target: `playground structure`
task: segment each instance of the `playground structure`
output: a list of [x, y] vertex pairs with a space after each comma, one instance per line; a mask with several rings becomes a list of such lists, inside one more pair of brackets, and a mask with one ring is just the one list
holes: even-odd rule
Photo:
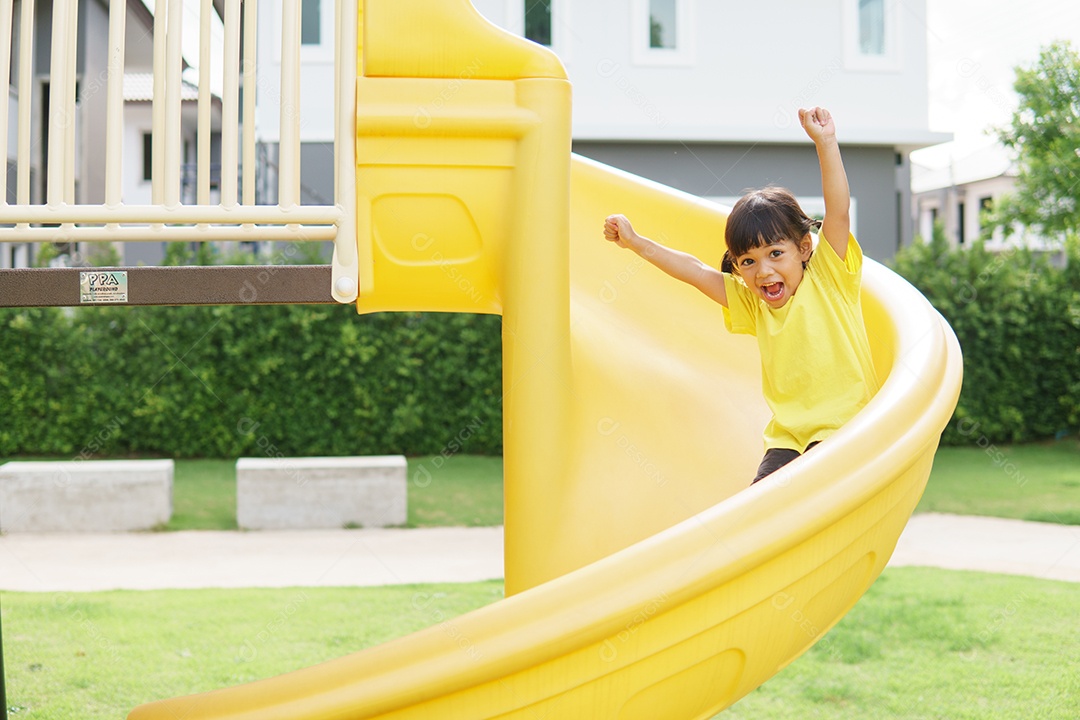
[[[338, 0], [335, 205], [299, 206], [296, 68], [283, 61], [279, 205], [257, 206], [237, 196], [229, 168], [251, 172], [246, 136], [222, 127], [222, 202], [217, 205], [182, 206], [173, 179], [179, 158], [169, 102], [179, 85], [178, 2], [170, 0], [155, 20], [155, 133], [155, 201], [152, 206], [124, 207], [114, 166], [103, 207], [70, 204], [74, 135], [60, 122], [50, 130], [47, 203], [36, 206], [23, 202], [23, 123], [19, 115], [19, 203], [0, 208], [2, 240], [333, 239], [336, 249], [330, 270], [279, 268], [271, 284], [302, 281], [286, 292], [268, 286], [258, 301], [355, 301], [359, 311], [425, 310], [500, 313], [504, 320], [505, 600], [454, 620], [454, 634], [437, 627], [279, 678], [140, 706], [130, 718], [530, 718], [706, 718], [735, 702], [804, 652], [842, 617], [880, 574], [925, 486], [939, 434], [951, 414], [961, 384], [959, 347], [944, 321], [909, 284], [871, 260], [864, 271], [864, 310], [882, 390], [860, 414], [820, 448], [749, 489], [768, 412], [762, 400], [754, 341], [723, 332], [719, 307], [604, 243], [600, 230], [605, 214], [632, 207], [637, 227], [662, 229], [680, 247], [718, 265], [724, 209], [570, 154], [570, 87], [559, 59], [547, 50], [494, 28], [463, 0]], [[76, 0], [54, 4], [52, 106], [73, 102], [73, 75], [63, 47]], [[282, 58], [299, 58], [298, 0], [284, 0]], [[238, 58], [240, 0], [225, 2], [226, 57]], [[137, 304], [135, 277], [167, 278], [194, 268], [131, 268], [130, 304]], [[238, 117], [235, 68], [226, 62], [225, 117]], [[58, 295], [78, 271], [43, 271]], [[179, 302], [159, 287], [154, 302]], [[28, 294], [35, 282], [18, 280]]]

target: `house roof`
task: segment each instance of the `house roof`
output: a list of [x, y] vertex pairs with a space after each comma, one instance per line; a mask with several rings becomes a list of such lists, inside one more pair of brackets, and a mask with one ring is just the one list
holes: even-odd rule
[[926, 192], [980, 181], [1003, 176], [1015, 177], [1017, 172], [1015, 163], [1006, 148], [996, 143], [958, 157], [950, 155], [948, 161], [932, 167], [912, 162], [912, 190], [916, 193]]
[[[123, 97], [126, 102], [153, 101], [153, 73], [125, 73], [123, 81]], [[181, 80], [181, 101], [192, 101], [198, 99], [198, 87], [186, 81]]]
[[[200, 42], [202, 21], [201, 16], [202, 7], [201, 3], [189, 3], [182, 15], [183, 24], [181, 31], [181, 53], [185, 66], [185, 74], [194, 67], [196, 74], [201, 54]], [[209, 19], [211, 38], [210, 50], [211, 54], [211, 68], [222, 66], [222, 49], [224, 41], [223, 14], [224, 0], [216, 0]], [[222, 77], [220, 71], [210, 74], [210, 84], [212, 96], [222, 97]], [[142, 8], [150, 14], [152, 28], [156, 0], [141, 0]]]

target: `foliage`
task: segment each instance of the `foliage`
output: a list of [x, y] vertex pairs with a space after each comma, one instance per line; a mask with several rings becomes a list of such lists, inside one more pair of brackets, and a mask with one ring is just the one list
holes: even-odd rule
[[220, 243], [204, 242], [183, 242], [176, 241], [167, 243], [162, 265], [170, 266], [243, 265], [268, 264], [273, 265], [317, 265], [329, 262], [331, 243], [305, 241], [273, 243], [274, 250], [271, 255], [265, 256], [260, 252], [251, 250], [247, 244], [231, 242]]
[[55, 243], [42, 242], [35, 245], [36, 251], [33, 261], [33, 266], [40, 268], [50, 267], [53, 260], [61, 255]]
[[939, 226], [930, 244], [919, 241], [899, 252], [891, 265], [920, 290], [953, 327], [964, 354], [964, 384], [955, 414], [943, 436], [943, 442], [954, 444], [1020, 442], [1049, 437], [1080, 427], [1080, 244], [1074, 239], [1067, 244], [1065, 268], [1054, 266], [1046, 258], [1022, 248], [990, 253], [981, 242], [967, 248], [950, 248]]
[[441, 453], [451, 441], [461, 453], [497, 454], [501, 452], [501, 341], [499, 317], [458, 314], [389, 313], [358, 317], [351, 306], [115, 307], [0, 310], [0, 397], [6, 398], [0, 421], [0, 456], [43, 454], [83, 457], [104, 454], [159, 454], [178, 457], [207, 457]]
[[213, 242], [188, 242], [174, 241], [166, 243], [166, 249], [162, 264], [166, 266], [186, 266], [190, 265], [205, 266], [219, 264], [221, 259]]
[[91, 243], [88, 248], [85, 255], [85, 260], [86, 264], [92, 267], [117, 267], [123, 264], [119, 249], [115, 243]]
[[54, 260], [67, 267], [116, 267], [122, 264], [120, 252], [116, 244], [109, 242], [92, 242], [84, 244], [85, 252], [71, 251], [72, 245], [47, 242], [42, 242], [32, 246], [36, 249], [32, 266], [39, 268], [52, 267]]
[[162, 265], [169, 266], [181, 266], [193, 264], [193, 253], [191, 248], [191, 244], [186, 242], [169, 242], [165, 244], [166, 246]]
[[997, 202], [991, 219], [995, 225], [1010, 225], [1014, 223], [1041, 228], [1048, 235], [1080, 232], [1080, 77], [1080, 54], [1067, 42], [1057, 42], [1043, 48], [1034, 66], [1017, 68], [1014, 87], [1019, 97], [1019, 107], [1013, 114], [1010, 125], [997, 131], [1001, 142], [1016, 153], [1019, 167], [1016, 193]]

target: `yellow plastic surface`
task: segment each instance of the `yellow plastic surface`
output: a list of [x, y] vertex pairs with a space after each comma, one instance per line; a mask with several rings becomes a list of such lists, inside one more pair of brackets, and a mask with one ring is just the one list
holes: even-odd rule
[[565, 69], [554, 54], [519, 36], [503, 32], [481, 15], [468, 0], [368, 0], [362, 3], [365, 31], [361, 42], [364, 48], [364, 74], [370, 77], [411, 77], [477, 79], [514, 79], [530, 77], [566, 78]]
[[761, 454], [760, 430], [768, 415], [759, 395], [756, 347], [723, 331], [719, 307], [606, 243], [598, 230], [607, 210], [632, 207], [636, 226], [713, 260], [723, 217], [717, 209], [577, 158], [572, 173], [572, 377], [566, 388], [570, 445], [544, 448], [551, 459], [566, 458], [566, 475], [547, 475], [543, 492], [558, 499], [544, 535], [534, 538], [533, 552], [548, 573], [592, 563], [453, 621], [453, 633], [439, 626], [329, 663], [250, 685], [139, 707], [130, 718], [530, 718], [538, 716], [569, 718], [705, 718], [740, 698], [804, 651], [844, 614], [880, 573], [924, 487], [939, 435], [955, 404], [961, 375], [959, 347], [941, 318], [909, 284], [871, 260], [865, 270], [864, 302], [876, 359], [887, 380], [872, 404], [826, 443], [753, 488], [744, 488]]
[[[558, 77], [441, 80], [405, 77], [412, 61], [372, 56], [369, 46], [357, 92], [359, 311], [414, 309], [502, 313], [504, 326], [506, 599], [439, 626], [317, 666], [234, 688], [140, 706], [131, 720], [255, 720], [555, 718], [634, 720], [708, 718], [745, 695], [807, 649], [851, 607], [881, 572], [925, 485], [940, 433], [953, 411], [961, 380], [960, 350], [948, 326], [917, 291], [886, 268], [868, 260], [864, 275], [864, 312], [883, 387], [868, 407], [827, 442], [752, 488], [747, 486], [762, 452], [761, 431], [769, 416], [760, 393], [759, 361], [754, 339], [725, 332], [719, 306], [602, 238], [602, 219], [611, 212], [627, 212], [641, 231], [716, 264], [722, 253], [724, 213], [716, 206], [569, 154], [569, 85]], [[369, 41], [387, 7], [432, 10], [465, 4], [398, 0], [398, 4], [366, 2], [364, 22]], [[462, 60], [455, 49], [440, 76], [458, 78]], [[537, 47], [539, 68], [554, 57]], [[526, 67], [514, 50], [507, 67]]]

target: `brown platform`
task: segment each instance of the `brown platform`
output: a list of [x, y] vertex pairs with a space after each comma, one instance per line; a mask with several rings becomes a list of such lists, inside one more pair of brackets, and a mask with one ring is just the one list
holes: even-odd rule
[[329, 304], [335, 302], [331, 295], [331, 267], [327, 265], [257, 265], [253, 266], [147, 266], [104, 268], [32, 268], [0, 270], [0, 307], [32, 307], [97, 305], [80, 301], [80, 273], [126, 271], [128, 285], [127, 302], [109, 304], [132, 305], [246, 305], [269, 304]]

